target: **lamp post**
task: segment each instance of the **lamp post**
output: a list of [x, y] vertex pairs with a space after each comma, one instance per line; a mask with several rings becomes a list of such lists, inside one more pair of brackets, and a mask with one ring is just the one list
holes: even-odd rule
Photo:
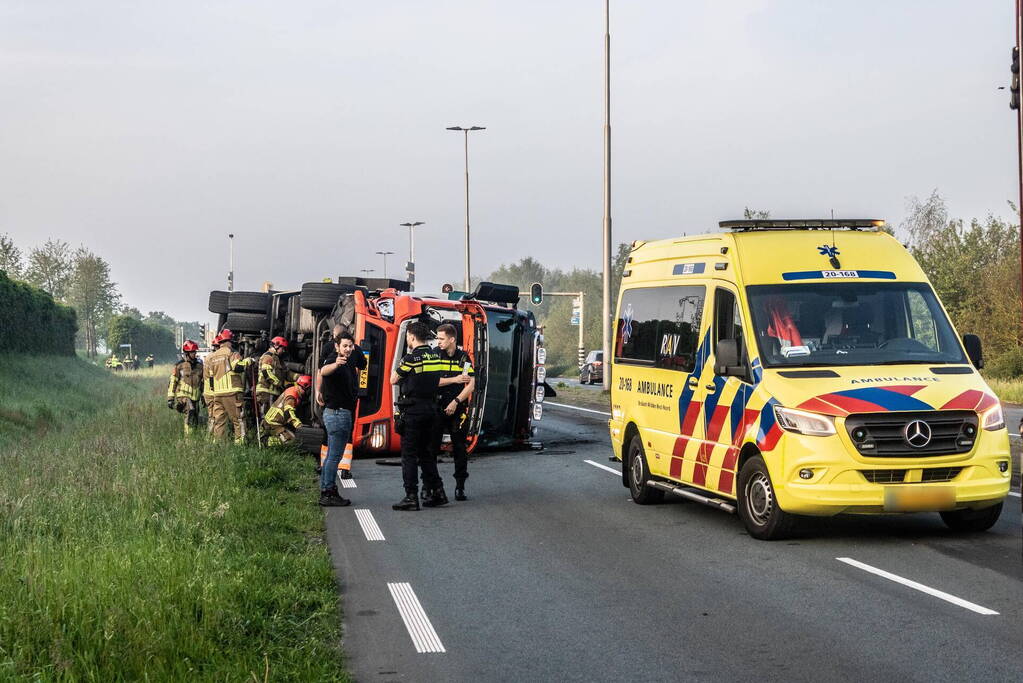
[[386, 260], [388, 255], [396, 253], [392, 251], [377, 251], [376, 254], [383, 256], [383, 274], [384, 278], [387, 278], [387, 265]]
[[228, 292], [234, 292], [234, 254], [233, 245], [234, 233], [228, 234], [229, 240], [229, 263], [228, 286]]
[[418, 226], [425, 224], [423, 221], [417, 221], [413, 222], [400, 223], [401, 226], [409, 228], [410, 252], [408, 265], [406, 271], [407, 275], [407, 279], [410, 284], [414, 284], [415, 280], [415, 267], [414, 244], [414, 229]]
[[471, 291], [470, 260], [469, 194], [468, 150], [468, 132], [485, 130], [485, 127], [477, 126], [465, 127], [454, 126], [446, 128], [447, 130], [464, 132], [465, 164], [465, 268], [464, 287], [466, 292]]
[[605, 373], [603, 372], [603, 390], [609, 390], [611, 385], [611, 373], [609, 369], [613, 368], [611, 352], [611, 279], [612, 257], [611, 222], [611, 151], [610, 140], [611, 136], [610, 113], [610, 59], [609, 0], [605, 0], [604, 14], [605, 24], [604, 49], [604, 137], [603, 141], [604, 153], [604, 186], [603, 191], [604, 207], [602, 240], [603, 244], [602, 314], [602, 343]]

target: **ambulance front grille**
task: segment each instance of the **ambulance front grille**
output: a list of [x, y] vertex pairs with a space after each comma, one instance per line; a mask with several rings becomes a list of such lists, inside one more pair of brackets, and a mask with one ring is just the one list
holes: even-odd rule
[[[850, 438], [860, 454], [867, 457], [909, 458], [926, 457], [968, 453], [973, 447], [978, 429], [978, 417], [975, 411], [947, 410], [943, 411], [926, 411], [853, 414], [846, 419], [845, 426]], [[907, 441], [906, 432], [908, 424], [918, 420], [925, 423], [932, 436], [925, 446], [915, 447]]]
[[[913, 483], [905, 481], [907, 470], [903, 469], [889, 469], [885, 470], [860, 470], [860, 472], [867, 481], [877, 484], [890, 484]], [[949, 482], [960, 474], [962, 467], [923, 468], [920, 483]]]
[[884, 484], [901, 483], [904, 481], [906, 470], [902, 469], [895, 470], [861, 470], [861, 473], [867, 481], [877, 484]]

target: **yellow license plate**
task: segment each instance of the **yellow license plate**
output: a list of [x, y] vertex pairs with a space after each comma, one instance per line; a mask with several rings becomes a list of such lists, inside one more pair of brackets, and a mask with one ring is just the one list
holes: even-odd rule
[[884, 507], [886, 511], [898, 512], [948, 510], [954, 507], [956, 502], [955, 488], [947, 486], [903, 486], [899, 487], [885, 487]]

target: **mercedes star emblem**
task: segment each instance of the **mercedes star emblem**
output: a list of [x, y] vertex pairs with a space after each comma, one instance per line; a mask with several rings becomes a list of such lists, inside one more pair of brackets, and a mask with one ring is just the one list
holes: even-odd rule
[[932, 438], [932, 431], [929, 425], [923, 420], [913, 420], [907, 424], [904, 430], [904, 437], [906, 442], [911, 446], [915, 448], [922, 448], [928, 445]]

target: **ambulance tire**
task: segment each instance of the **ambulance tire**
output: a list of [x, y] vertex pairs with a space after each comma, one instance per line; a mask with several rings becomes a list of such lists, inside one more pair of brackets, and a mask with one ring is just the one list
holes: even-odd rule
[[210, 292], [209, 298], [208, 309], [211, 313], [224, 314], [229, 313], [229, 304], [230, 292], [214, 290]]
[[987, 531], [998, 521], [1002, 511], [1003, 503], [1000, 502], [996, 505], [980, 509], [969, 509], [940, 512], [940, 517], [952, 531], [974, 533]]
[[663, 501], [664, 491], [652, 487], [647, 484], [650, 478], [641, 437], [635, 433], [629, 443], [627, 461], [625, 465], [629, 474], [629, 487], [631, 496], [634, 502], [641, 505], [655, 504]]
[[327, 312], [332, 311], [343, 294], [352, 291], [351, 287], [328, 282], [309, 282], [302, 285], [300, 300], [302, 308], [313, 311]]
[[739, 471], [737, 493], [737, 512], [750, 536], [760, 540], [776, 540], [786, 538], [791, 532], [795, 520], [794, 516], [782, 510], [779, 506], [766, 464], [759, 454], [745, 461]]

